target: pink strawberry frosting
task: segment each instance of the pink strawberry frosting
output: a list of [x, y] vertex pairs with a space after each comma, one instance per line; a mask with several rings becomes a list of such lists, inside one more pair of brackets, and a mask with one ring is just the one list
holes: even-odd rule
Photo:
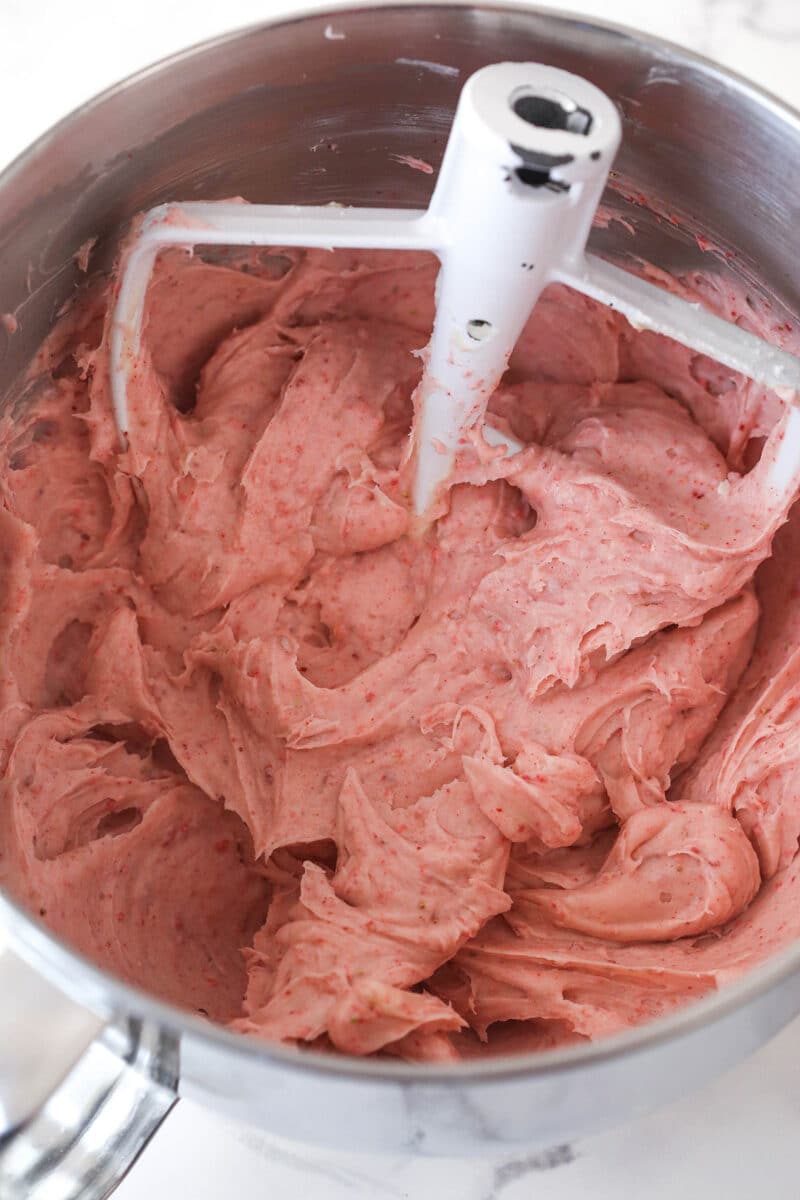
[[[592, 1038], [656, 1016], [721, 985], [800, 934], [800, 525], [768, 480], [785, 419], [778, 399], [559, 286], [543, 296], [490, 407], [527, 448], [506, 460], [477, 439], [463, 450], [443, 515], [424, 531], [411, 518], [408, 438], [422, 350], [431, 328], [435, 263], [425, 256], [282, 251], [220, 259], [166, 254], [151, 285], [145, 346], [129, 389], [130, 445], [121, 451], [109, 407], [106, 292], [99, 284], [61, 318], [0, 420], [0, 882], [61, 936], [112, 972], [169, 1000], [259, 1036], [352, 1053], [448, 1060]], [[735, 294], [694, 281], [714, 307], [730, 316]]]

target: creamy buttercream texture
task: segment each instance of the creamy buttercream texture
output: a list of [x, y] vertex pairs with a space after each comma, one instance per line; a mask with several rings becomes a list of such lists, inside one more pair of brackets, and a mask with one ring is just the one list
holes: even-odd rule
[[[561, 287], [544, 294], [490, 407], [527, 449], [508, 460], [476, 438], [465, 446], [439, 519], [423, 532], [410, 519], [408, 439], [422, 351], [430, 332], [436, 264], [428, 257], [285, 251], [210, 261], [173, 252], [161, 260], [150, 291], [146, 342], [129, 391], [130, 445], [120, 453], [109, 404], [107, 294], [99, 284], [61, 318], [0, 422], [0, 881], [61, 936], [124, 979], [251, 1034], [351, 1053], [441, 1060], [590, 1039], [651, 1018], [715, 988], [797, 936], [800, 926], [800, 567], [799, 529], [767, 482], [785, 420], [777, 398]], [[706, 299], [729, 318], [744, 320], [734, 294], [706, 288]]]

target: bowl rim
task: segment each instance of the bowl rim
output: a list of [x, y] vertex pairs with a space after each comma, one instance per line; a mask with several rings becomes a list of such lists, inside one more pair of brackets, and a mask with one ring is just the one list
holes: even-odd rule
[[[395, 1062], [305, 1050], [234, 1031], [162, 1000], [104, 970], [51, 932], [40, 920], [0, 889], [0, 958], [5, 934], [10, 948], [67, 995], [113, 1022], [131, 1016], [152, 1022], [176, 1040], [186, 1035], [210, 1048], [296, 1073], [391, 1086], [495, 1083], [575, 1074], [594, 1064], [607, 1063], [660, 1048], [680, 1036], [687, 1036], [732, 1014], [800, 972], [800, 941], [783, 949], [719, 991], [684, 1006], [670, 1014], [595, 1041], [552, 1050], [492, 1056], [448, 1064]], [[313, 3], [292, 14], [246, 24], [163, 57], [121, 79], [70, 111], [17, 155], [0, 171], [0, 195], [31, 161], [48, 150], [73, 123], [129, 89], [202, 54], [267, 31], [316, 19], [338, 21], [372, 11], [448, 9], [525, 15], [561, 26], [580, 25], [638, 43], [696, 68], [734, 88], [796, 130], [800, 138], [800, 112], [768, 90], [710, 58], [658, 36], [562, 8], [544, 8], [518, 0], [482, 4], [461, 0], [372, 0], [368, 4], [339, 7]]]

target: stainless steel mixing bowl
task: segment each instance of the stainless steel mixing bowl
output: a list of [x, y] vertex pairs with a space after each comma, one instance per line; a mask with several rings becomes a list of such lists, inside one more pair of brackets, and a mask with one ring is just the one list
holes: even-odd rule
[[[109, 265], [120, 231], [135, 212], [171, 198], [219, 198], [240, 194], [254, 201], [425, 206], [434, 179], [397, 163], [392, 154], [414, 155], [438, 165], [462, 80], [493, 60], [539, 60], [586, 76], [618, 101], [624, 120], [624, 145], [606, 202], [610, 212], [634, 220], [635, 238], [614, 220], [595, 233], [593, 249], [622, 261], [634, 254], [667, 269], [718, 268], [722, 263], [792, 320], [800, 313], [799, 189], [789, 181], [800, 160], [800, 117], [747, 83], [689, 53], [633, 32], [534, 9], [424, 5], [316, 14], [231, 35], [187, 52], [135, 76], [68, 117], [0, 176], [0, 312], [15, 312], [20, 328], [0, 346], [0, 394], [4, 394], [81, 278], [73, 256], [87, 239], [97, 237], [91, 267]], [[105, 1195], [180, 1095], [284, 1135], [342, 1148], [463, 1154], [558, 1142], [611, 1125], [688, 1090], [748, 1054], [800, 1011], [800, 946], [721, 993], [672, 1017], [592, 1046], [444, 1069], [320, 1056], [244, 1039], [170, 1007], [105, 974], [53, 938], [39, 922], [0, 894], [0, 923], [9, 943], [0, 953], [0, 1194], [7, 1200]], [[700, 253], [695, 233], [722, 249], [719, 259]], [[340, 38], [324, 36], [332, 20]]]

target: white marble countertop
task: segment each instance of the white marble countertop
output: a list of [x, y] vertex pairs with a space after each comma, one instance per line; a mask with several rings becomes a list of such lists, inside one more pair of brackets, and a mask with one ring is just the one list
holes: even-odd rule
[[753, 1058], [692, 1097], [610, 1133], [523, 1157], [494, 1161], [365, 1156], [320, 1152], [221, 1121], [182, 1100], [116, 1193], [115, 1200], [286, 1200], [297, 1196], [298, 1200], [754, 1200], [797, 1200], [800, 1190], [797, 1161], [800, 1103], [797, 1063], [800, 1059], [800, 1019]]
[[[308, 1200], [560, 1200], [618, 1200], [641, 1195], [650, 1200], [697, 1200], [707, 1197], [746, 1200], [761, 1192], [770, 1200], [795, 1200], [800, 1194], [795, 1148], [800, 1132], [800, 1090], [796, 1066], [800, 1058], [800, 1020], [755, 1057], [695, 1096], [612, 1133], [547, 1152], [500, 1162], [367, 1157], [321, 1153], [221, 1121], [184, 1101], [179, 1104], [119, 1189], [119, 1200], [203, 1200], [301, 1197]], [[0, 0], [0, 165], [4, 164], [64, 113], [128, 73], [179, 48], [231, 28], [308, 7], [300, 0], [77, 0]], [[671, 0], [663, 5], [635, 0], [564, 0], [563, 7], [645, 30], [685, 45], [746, 75], [800, 108], [800, 0]]]

